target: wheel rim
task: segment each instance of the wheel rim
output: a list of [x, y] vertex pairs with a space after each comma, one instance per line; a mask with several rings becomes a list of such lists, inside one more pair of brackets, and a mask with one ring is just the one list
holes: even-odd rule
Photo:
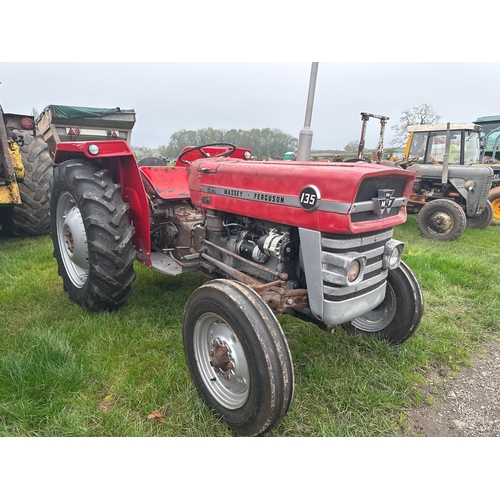
[[[243, 348], [236, 335], [230, 327], [220, 316], [210, 313], [201, 315], [196, 324], [194, 330], [194, 354], [203, 383], [217, 403], [229, 410], [241, 408], [248, 399], [250, 386], [250, 376], [248, 364]], [[219, 356], [217, 351], [226, 351], [225, 353]]]
[[493, 216], [494, 222], [499, 223], [500, 223], [500, 198], [497, 198], [491, 202], [493, 207], [493, 212], [494, 212]]
[[378, 332], [390, 325], [396, 314], [396, 305], [397, 303], [395, 293], [391, 285], [387, 282], [387, 288], [384, 300], [378, 307], [364, 315], [355, 319], [351, 323], [354, 327], [367, 332]]
[[57, 205], [56, 222], [57, 238], [62, 259], [67, 273], [71, 281], [76, 287], [81, 288], [84, 286], [87, 280], [89, 270], [87, 238], [81, 213], [76, 204], [72, 195], [67, 192], [63, 192], [59, 197]]
[[446, 234], [452, 229], [454, 221], [453, 217], [446, 211], [439, 210], [434, 212], [429, 216], [428, 221], [428, 227], [431, 232], [441, 235]]

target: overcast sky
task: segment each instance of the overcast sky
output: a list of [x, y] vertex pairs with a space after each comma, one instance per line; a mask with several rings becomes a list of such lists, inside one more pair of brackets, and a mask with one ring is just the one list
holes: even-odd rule
[[[480, 116], [500, 114], [497, 102], [500, 85], [500, 63], [487, 61], [498, 59], [496, 43], [488, 43], [487, 33], [481, 33], [481, 45], [473, 37], [456, 39], [456, 33], [470, 33], [470, 9], [450, 8], [450, 3], [420, 0], [418, 12], [406, 12], [400, 4], [391, 0], [334, 3], [335, 7], [320, 0], [301, 2], [271, 2], [267, 0], [253, 0], [249, 9], [228, 0], [212, 0], [208, 2], [171, 2], [163, 4], [150, 0], [121, 5], [100, 0], [86, 0], [85, 9], [62, 0], [52, 0], [23, 8], [23, 23], [3, 23], [2, 30], [4, 45], [0, 47], [0, 103], [6, 113], [30, 113], [51, 104], [97, 107], [133, 108], [137, 114], [131, 142], [135, 146], [155, 147], [168, 144], [171, 135], [181, 129], [199, 129], [209, 127], [224, 129], [276, 128], [297, 137], [304, 125], [311, 61], [320, 61], [312, 117], [313, 149], [343, 149], [348, 142], [359, 139], [361, 131], [360, 112], [390, 116], [386, 131], [386, 146], [394, 136], [390, 126], [397, 124], [403, 111], [425, 103], [430, 104], [443, 121], [471, 122]], [[367, 147], [375, 146], [378, 139], [379, 121], [369, 120], [367, 132]], [[187, 62], [183, 61], [235, 61], [231, 62]], [[367, 62], [363, 61], [409, 61], [405, 62]], [[444, 60], [451, 62], [416, 62]]]
[[[133, 108], [137, 114], [131, 142], [135, 146], [155, 147], [168, 144], [171, 134], [181, 129], [194, 130], [209, 127], [224, 129], [276, 128], [297, 138], [304, 124], [311, 69], [311, 63], [72, 63], [0, 62], [0, 103], [6, 113], [31, 113], [33, 107], [40, 112], [46, 105], [53, 104], [81, 106]], [[429, 103], [444, 122], [471, 122], [480, 116], [500, 114], [500, 106], [497, 102], [500, 78], [500, 63], [339, 63], [319, 62], [311, 127], [313, 134], [312, 149], [343, 149], [348, 142], [359, 139], [361, 131], [361, 111], [390, 117], [386, 130], [386, 146], [394, 135], [391, 126], [396, 124], [404, 110], [425, 103]], [[376, 146], [380, 123], [373, 119], [368, 123], [367, 147]]]

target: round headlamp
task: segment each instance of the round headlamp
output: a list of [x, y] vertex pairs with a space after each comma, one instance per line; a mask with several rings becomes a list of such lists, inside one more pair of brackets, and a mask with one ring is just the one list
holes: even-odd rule
[[357, 260], [353, 260], [350, 265], [348, 269], [347, 276], [347, 280], [352, 283], [353, 282], [358, 278], [360, 272], [361, 266], [359, 261]]

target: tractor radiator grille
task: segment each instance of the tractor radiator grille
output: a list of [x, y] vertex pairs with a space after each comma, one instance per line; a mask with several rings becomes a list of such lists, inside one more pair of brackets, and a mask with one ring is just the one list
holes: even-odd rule
[[[394, 192], [392, 196], [396, 198], [402, 198], [407, 182], [407, 178], [395, 177], [372, 177], [364, 180], [360, 185], [354, 204], [360, 204], [371, 201], [379, 197], [379, 190], [393, 190]], [[398, 215], [401, 205], [397, 204], [386, 213], [377, 214], [372, 211], [365, 211], [355, 212], [351, 214], [351, 222], [357, 222], [370, 221]]]
[[[393, 228], [384, 230], [366, 233], [359, 235], [334, 235], [321, 233], [321, 261], [324, 299], [333, 302], [340, 302], [364, 295], [377, 288], [387, 277], [387, 270], [382, 268], [382, 262], [385, 244], [392, 238]], [[349, 286], [334, 284], [334, 267], [331, 263], [335, 261], [335, 254], [353, 254], [366, 258], [363, 277], [359, 283]]]

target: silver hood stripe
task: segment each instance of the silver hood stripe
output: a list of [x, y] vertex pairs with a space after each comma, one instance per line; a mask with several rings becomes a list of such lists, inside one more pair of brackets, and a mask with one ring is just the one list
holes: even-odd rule
[[[215, 194], [215, 195], [241, 199], [251, 201], [257, 201], [274, 204], [299, 208], [302, 208], [299, 201], [299, 197], [289, 196], [273, 193], [240, 190], [232, 188], [228, 188], [203, 185], [203, 192], [207, 194]], [[322, 200], [317, 210], [326, 212], [344, 214], [373, 211], [374, 213], [378, 207], [376, 202], [372, 200], [368, 201], [358, 202], [353, 204]], [[405, 206], [408, 201], [407, 197], [395, 198], [392, 207], [398, 207]]]

